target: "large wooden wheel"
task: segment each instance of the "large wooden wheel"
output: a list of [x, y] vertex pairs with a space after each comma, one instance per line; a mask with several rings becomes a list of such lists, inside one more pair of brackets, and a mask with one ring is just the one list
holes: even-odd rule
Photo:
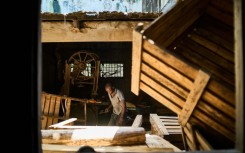
[[95, 95], [97, 95], [98, 83], [99, 72], [100, 62], [99, 58], [96, 54], [87, 52], [85, 51], [79, 51], [71, 55], [66, 64], [65, 83], [65, 87], [64, 85], [66, 95], [70, 95], [69, 94], [70, 83], [79, 87], [84, 87], [85, 83], [87, 85], [89, 84], [93, 86], [92, 96]]

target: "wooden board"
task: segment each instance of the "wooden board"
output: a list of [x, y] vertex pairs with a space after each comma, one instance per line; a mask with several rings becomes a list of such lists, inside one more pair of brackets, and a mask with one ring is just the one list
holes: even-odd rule
[[73, 130], [41, 130], [42, 138], [42, 143], [45, 144], [62, 144], [78, 146], [81, 145], [99, 146], [120, 145], [134, 145], [145, 144], [145, 132], [144, 128], [140, 127], [123, 127], [109, 126], [105, 127], [95, 126], [85, 126], [84, 128]]
[[137, 115], [135, 118], [134, 123], [133, 121], [132, 127], [140, 127], [142, 124], [143, 120], [143, 116], [141, 115]]
[[143, 29], [143, 25], [137, 27], [135, 28], [139, 31], [133, 30], [132, 53], [132, 66], [131, 75], [132, 73], [131, 82], [131, 90], [135, 95], [139, 95], [139, 85], [140, 75], [141, 65], [140, 67], [141, 62], [141, 58], [142, 42], [142, 35], [138, 32]]
[[169, 134], [166, 128], [165, 127], [162, 123], [157, 115], [158, 114], [150, 114], [150, 121], [152, 128], [154, 128], [152, 131], [152, 132], [155, 131], [158, 133], [154, 133], [152, 134], [156, 134], [161, 137], [164, 137], [164, 135], [169, 135]]
[[71, 118], [69, 119], [68, 119], [64, 121], [60, 122], [56, 124], [50, 125], [49, 128], [63, 128], [61, 127], [72, 122], [76, 121], [78, 119], [76, 118]]
[[193, 88], [188, 96], [184, 106], [181, 112], [179, 117], [179, 121], [180, 125], [184, 127], [185, 125], [188, 121], [200, 98], [209, 80], [210, 76], [210, 75], [200, 70], [199, 73], [196, 78], [194, 83], [194, 87]]

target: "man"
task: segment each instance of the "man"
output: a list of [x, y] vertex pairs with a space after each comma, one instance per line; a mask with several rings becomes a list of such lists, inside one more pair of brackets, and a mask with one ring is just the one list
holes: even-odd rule
[[124, 125], [125, 120], [126, 116], [126, 106], [125, 99], [123, 94], [120, 90], [115, 88], [111, 83], [107, 83], [105, 86], [105, 90], [106, 90], [110, 99], [111, 103], [105, 110], [105, 113], [108, 113], [111, 108], [113, 107], [113, 112], [111, 116], [110, 121], [109, 120], [108, 126], [120, 126]]

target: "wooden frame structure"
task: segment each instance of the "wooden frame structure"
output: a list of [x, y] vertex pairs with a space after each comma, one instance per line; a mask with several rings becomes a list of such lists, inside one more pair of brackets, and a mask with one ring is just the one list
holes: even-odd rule
[[[235, 144], [236, 135], [235, 130], [235, 126], [241, 128], [237, 131], [242, 131], [241, 119], [244, 113], [235, 107], [240, 99], [239, 106], [243, 104], [243, 97], [240, 92], [243, 91], [243, 85], [239, 84], [243, 75], [242, 66], [242, 44], [235, 45], [235, 55], [236, 59], [234, 62], [233, 55], [220, 48], [216, 49], [218, 46], [203, 40], [193, 34], [194, 39], [199, 43], [203, 43], [210, 49], [214, 51], [222, 57], [221, 61], [228, 61], [236, 63], [232, 65], [223, 62], [223, 70], [207, 61], [200, 61], [200, 56], [215, 57], [208, 55], [201, 55], [190, 57], [184, 56], [189, 54], [183, 54], [186, 50], [189, 52], [188, 48], [184, 47], [180, 49], [175, 46], [177, 42], [181, 42], [185, 36], [192, 37], [189, 33], [191, 28], [195, 28], [197, 22], [206, 14], [232, 27], [233, 23], [232, 12], [233, 14], [232, 1], [225, 1], [220, 5], [221, 1], [196, 1], [187, 0], [183, 1], [179, 1], [177, 5], [169, 12], [163, 15], [154, 21], [147, 28], [140, 25], [136, 27], [133, 33], [133, 54], [132, 58], [133, 62], [131, 91], [138, 95], [140, 89], [142, 90], [179, 115], [179, 122], [182, 127], [195, 125], [198, 128], [204, 129], [208, 128], [212, 134], [219, 135]], [[241, 22], [237, 21], [239, 16], [241, 20], [241, 2], [236, 1], [234, 5], [236, 19], [235, 26], [238, 30], [234, 32], [241, 30]], [[235, 75], [229, 75], [227, 71], [233, 71], [236, 67], [236, 85], [235, 82]], [[217, 42], [222, 41], [215, 36], [207, 38]], [[218, 14], [221, 9], [225, 9], [229, 14]], [[235, 112], [240, 114], [239, 122], [235, 121], [236, 117]], [[235, 38], [242, 40], [241, 34], [236, 33]], [[208, 151], [211, 148], [202, 146], [200, 148]], [[237, 135], [241, 142], [243, 142], [243, 136]], [[235, 94], [240, 97], [235, 102]], [[215, 10], [214, 6], [219, 7], [220, 10]], [[224, 6], [231, 4], [228, 8]], [[230, 49], [230, 46], [223, 46]], [[235, 93], [235, 87], [238, 92]], [[240, 3], [239, 7], [237, 3]]]
[[[84, 123], [86, 126], [87, 118], [87, 103], [86, 101], [82, 99], [64, 96], [47, 93], [43, 92], [42, 95], [42, 110], [41, 129], [46, 129], [50, 127], [48, 126], [58, 123], [59, 118], [61, 120], [65, 120], [69, 118], [70, 114], [70, 111], [71, 101], [76, 101], [81, 102], [84, 106], [84, 119], [79, 121]], [[63, 109], [64, 115], [62, 116], [59, 115], [59, 112], [62, 104], [60, 103], [64, 103]]]

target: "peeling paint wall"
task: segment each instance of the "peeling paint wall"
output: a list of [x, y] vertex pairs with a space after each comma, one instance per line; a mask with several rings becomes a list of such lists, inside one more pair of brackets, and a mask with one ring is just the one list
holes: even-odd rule
[[74, 12], [82, 11], [87, 12], [100, 12], [107, 11], [111, 12], [115, 11], [120, 12], [164, 12], [165, 9], [169, 9], [171, 7], [175, 4], [177, 0], [42, 0], [41, 9], [43, 13], [46, 12], [55, 13], [66, 14]]

